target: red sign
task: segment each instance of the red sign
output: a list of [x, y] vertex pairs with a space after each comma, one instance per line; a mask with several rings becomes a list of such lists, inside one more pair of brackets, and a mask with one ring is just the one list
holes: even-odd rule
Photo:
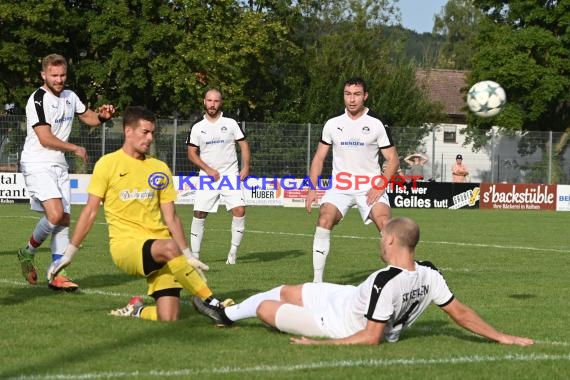
[[530, 184], [482, 183], [480, 187], [479, 208], [484, 209], [523, 210], [556, 210], [556, 185]]

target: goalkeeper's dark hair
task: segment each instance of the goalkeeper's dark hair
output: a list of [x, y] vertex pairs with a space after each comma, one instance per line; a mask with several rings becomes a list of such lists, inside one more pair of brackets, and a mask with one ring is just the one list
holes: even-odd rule
[[123, 130], [128, 126], [136, 128], [140, 120], [144, 120], [155, 123], [156, 117], [154, 113], [146, 108], [142, 106], [128, 106], [125, 110], [123, 116]]

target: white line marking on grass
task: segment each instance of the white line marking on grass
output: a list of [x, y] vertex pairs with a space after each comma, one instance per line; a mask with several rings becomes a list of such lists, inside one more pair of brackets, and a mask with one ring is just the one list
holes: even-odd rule
[[[551, 248], [539, 248], [524, 246], [511, 246], [491, 244], [473, 243], [442, 241], [430, 241], [422, 240], [419, 242], [426, 244], [452, 245], [463, 246], [504, 249], [512, 249], [532, 251], [542, 251], [564, 253], [570, 253], [570, 250]], [[276, 231], [246, 230], [246, 233], [261, 234], [307, 237], [313, 238], [313, 234]], [[335, 233], [334, 238], [370, 240], [378, 240], [378, 236], [372, 237], [359, 236], [351, 235], [336, 235]], [[228, 232], [231, 230], [225, 229], [213, 229], [211, 230]]]
[[89, 379], [112, 378], [141, 377], [172, 377], [225, 374], [267, 373], [266, 374], [322, 369], [365, 367], [383, 367], [398, 366], [451, 365], [467, 363], [512, 362], [562, 361], [570, 361], [570, 354], [564, 355], [536, 354], [508, 354], [501, 356], [472, 356], [422, 359], [378, 359], [356, 360], [327, 361], [283, 366], [267, 365], [259, 365], [251, 367], [220, 367], [209, 369], [185, 369], [166, 371], [155, 370], [146, 372], [141, 371], [125, 372], [97, 372], [74, 374], [55, 374], [20, 376], [15, 378], [21, 380], [44, 379]]
[[[512, 249], [528, 251], [552, 252], [561, 253], [570, 253], [570, 250], [566, 249], [546, 248], [542, 247], [514, 246], [491, 244], [473, 243], [442, 241], [431, 241], [421, 240], [420, 242], [425, 244], [446, 245], [465, 246], [486, 248], [507, 249]], [[246, 230], [248, 232], [246, 233], [276, 235], [293, 236], [313, 238], [313, 234], [276, 231]], [[378, 240], [377, 236], [372, 237], [349, 235], [336, 235], [335, 233], [334, 238], [369, 240]], [[30, 218], [37, 219], [37, 217], [29, 216], [0, 216], [0, 218]], [[230, 229], [210, 229], [213, 231], [219, 231], [230, 232]], [[104, 222], [95, 222], [95, 224], [102, 225], [108, 225]]]

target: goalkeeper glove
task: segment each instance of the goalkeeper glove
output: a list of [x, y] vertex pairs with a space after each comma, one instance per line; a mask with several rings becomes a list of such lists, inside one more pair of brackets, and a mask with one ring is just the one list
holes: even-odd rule
[[47, 277], [48, 281], [52, 281], [53, 279], [59, 272], [70, 264], [75, 254], [79, 248], [70, 243], [66, 248], [64, 253], [62, 257], [55, 261], [51, 263], [48, 269], [47, 273]]
[[203, 272], [203, 271], [207, 271], [209, 270], [209, 266], [204, 263], [195, 257], [194, 257], [189, 248], [184, 248], [183, 253], [186, 258], [188, 262], [197, 272], [206, 283], [207, 279]]

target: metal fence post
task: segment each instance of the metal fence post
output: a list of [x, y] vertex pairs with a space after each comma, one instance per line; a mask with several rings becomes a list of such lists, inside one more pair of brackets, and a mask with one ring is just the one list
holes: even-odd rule
[[[432, 155], [431, 153], [432, 161], [431, 165], [432, 167], [431, 172], [431, 176], [434, 181], [437, 177], [436, 172], [436, 159], [435, 161], [436, 153], [436, 140], [435, 135], [436, 129], [434, 124], [431, 124], [432, 136]], [[443, 181], [443, 178], [440, 180]], [[443, 167], [443, 163], [442, 161], [442, 165]]]
[[104, 121], [101, 126], [102, 130], [101, 146], [101, 155], [102, 157], [105, 153], [106, 137], [106, 124]]
[[553, 132], [549, 130], [549, 141], [548, 148], [549, 146], [548, 163], [548, 179], [547, 183], [552, 185], [552, 165], [553, 145]]
[[174, 117], [173, 126], [174, 129], [173, 134], [173, 147], [172, 166], [172, 173], [176, 174], [176, 167], [177, 147], [177, 123], [178, 119]]
[[309, 175], [310, 173], [310, 165], [311, 155], [310, 157], [311, 151], [311, 127], [311, 123], [308, 123], [307, 128], [307, 146], [306, 165], [306, 174]]

